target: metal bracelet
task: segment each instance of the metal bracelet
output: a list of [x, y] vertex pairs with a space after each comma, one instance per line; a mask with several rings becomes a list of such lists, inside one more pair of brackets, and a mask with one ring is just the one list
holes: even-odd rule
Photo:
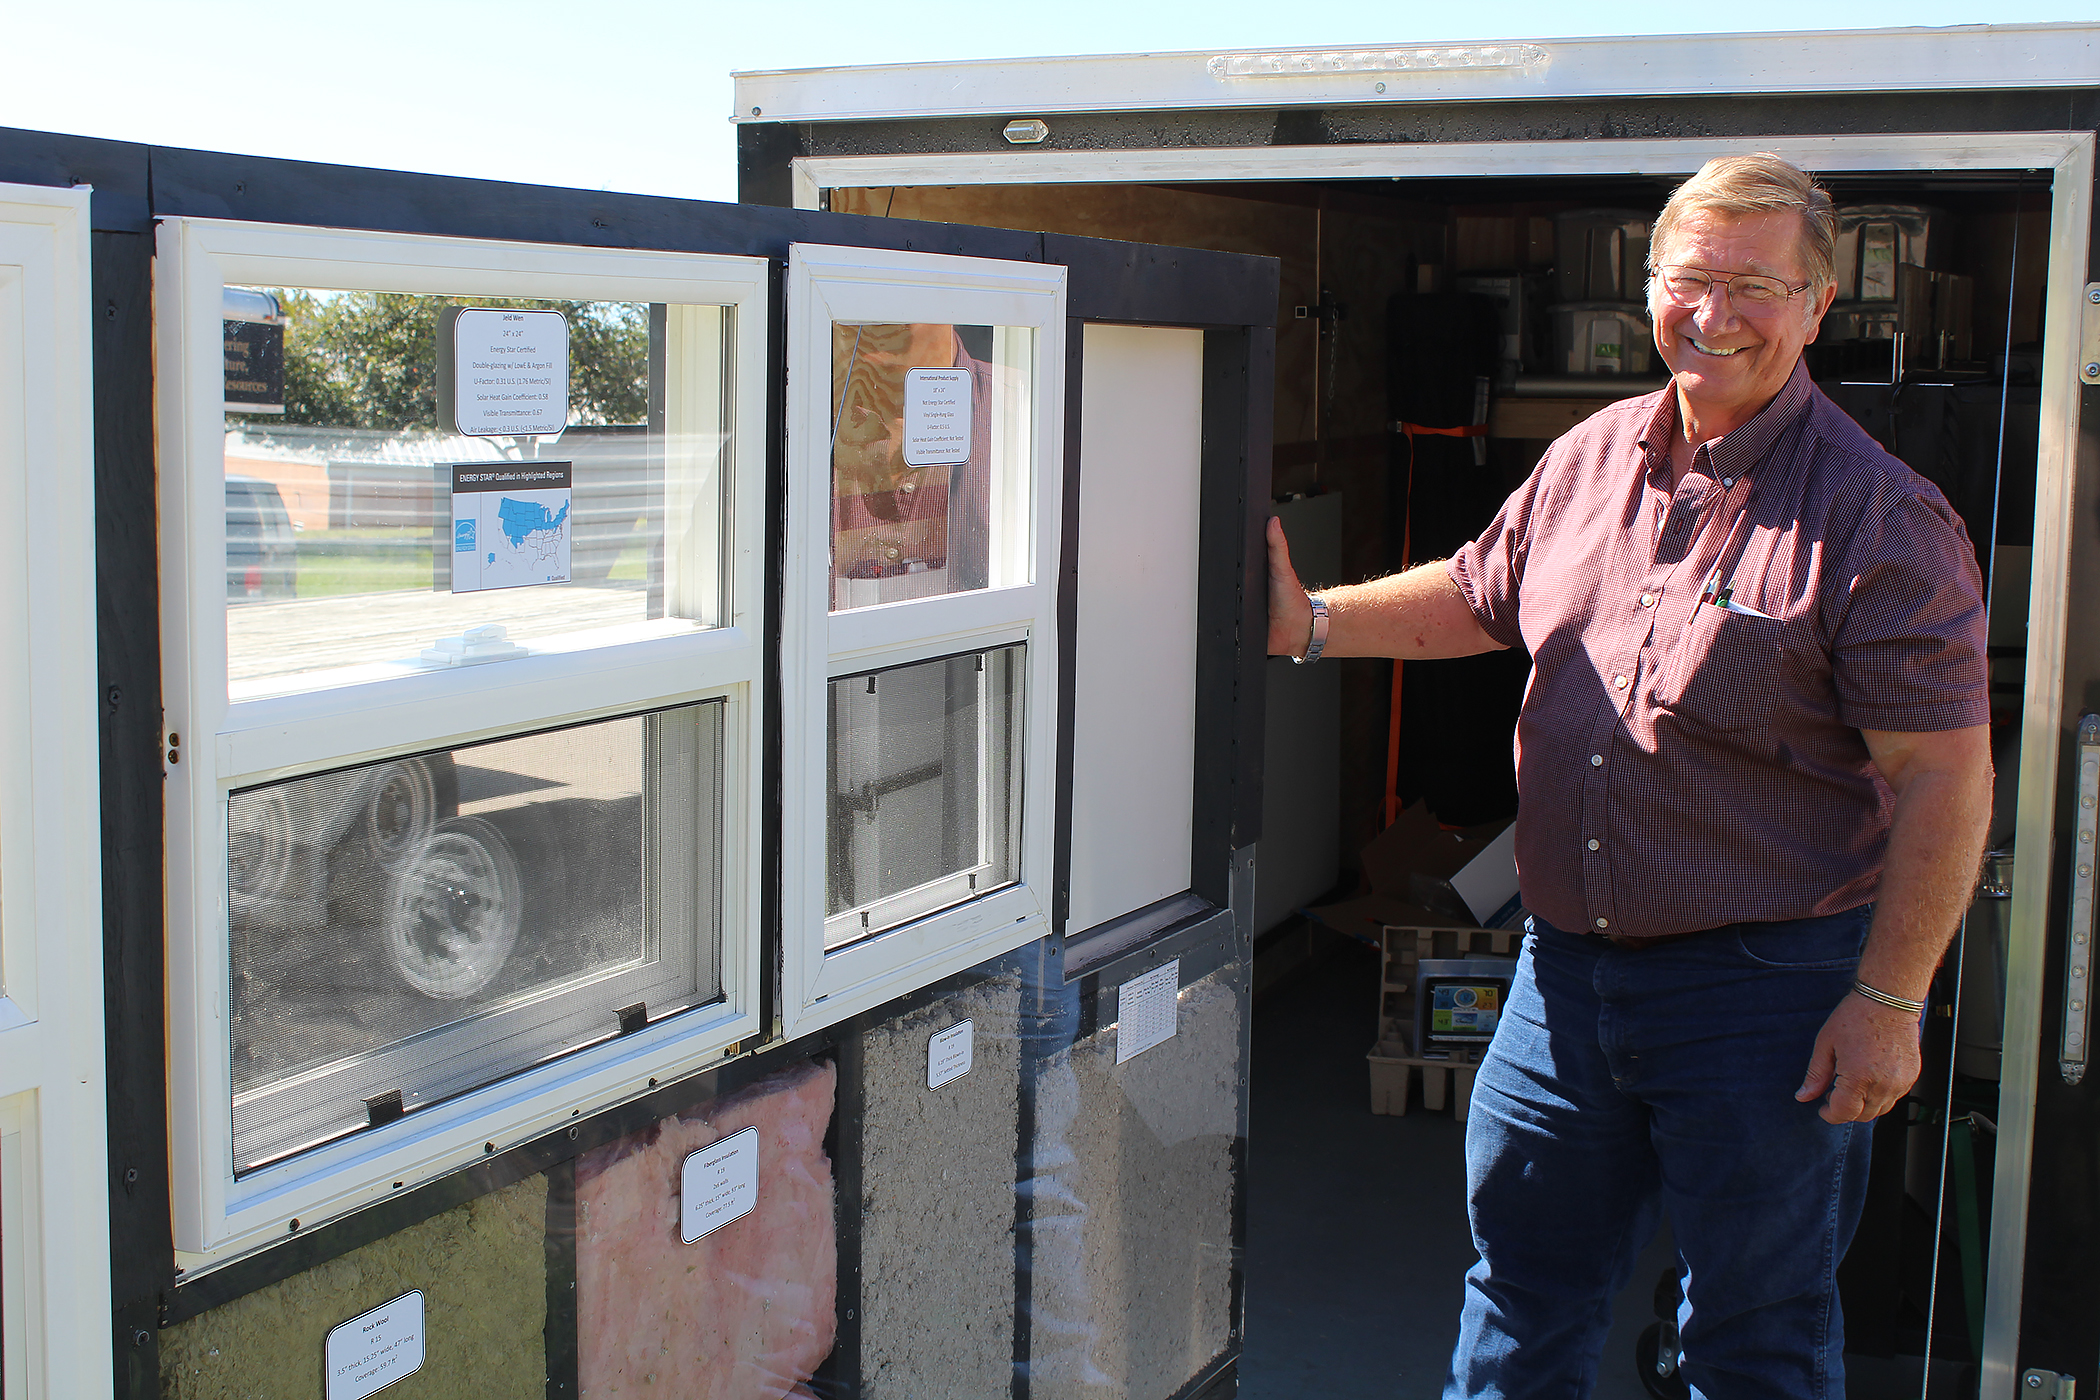
[[1866, 984], [1862, 981], [1855, 980], [1853, 990], [1869, 1000], [1891, 1008], [1901, 1010], [1915, 1016], [1922, 1016], [1926, 1009], [1925, 1001], [1914, 1001], [1881, 991]]
[[1318, 661], [1326, 643], [1329, 619], [1327, 605], [1319, 595], [1308, 593], [1307, 597], [1312, 609], [1311, 628], [1307, 647], [1303, 655], [1293, 659], [1295, 664], [1311, 665]]

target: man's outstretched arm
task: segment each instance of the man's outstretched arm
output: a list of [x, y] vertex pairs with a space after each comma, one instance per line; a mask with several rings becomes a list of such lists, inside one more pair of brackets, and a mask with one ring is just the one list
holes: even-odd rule
[[[1506, 649], [1482, 630], [1458, 587], [1438, 561], [1363, 584], [1323, 589], [1321, 595], [1329, 610], [1328, 638], [1323, 656], [1387, 657], [1411, 660], [1448, 658]], [[1268, 655], [1303, 656], [1310, 636], [1313, 612], [1292, 564], [1281, 521], [1272, 517], [1266, 526], [1270, 581]]]

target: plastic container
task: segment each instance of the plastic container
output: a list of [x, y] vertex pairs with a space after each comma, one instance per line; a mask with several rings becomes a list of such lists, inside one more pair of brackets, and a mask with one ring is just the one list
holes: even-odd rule
[[1562, 302], [1618, 301], [1638, 303], [1643, 301], [1652, 216], [1644, 211], [1619, 209], [1584, 209], [1563, 212], [1555, 216], [1555, 252], [1557, 297]]
[[1652, 333], [1643, 309], [1623, 303], [1594, 301], [1559, 305], [1550, 309], [1553, 342], [1552, 373], [1575, 375], [1643, 376], [1649, 373], [1654, 353]]

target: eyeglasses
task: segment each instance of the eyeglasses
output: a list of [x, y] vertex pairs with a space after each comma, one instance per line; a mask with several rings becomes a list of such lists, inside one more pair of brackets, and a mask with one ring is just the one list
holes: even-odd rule
[[1680, 308], [1693, 309], [1702, 306], [1714, 285], [1721, 285], [1727, 298], [1737, 311], [1752, 314], [1775, 310], [1811, 284], [1789, 288], [1782, 279], [1758, 274], [1718, 275], [1698, 268], [1679, 265], [1666, 265], [1657, 269], [1654, 275], [1671, 302]]

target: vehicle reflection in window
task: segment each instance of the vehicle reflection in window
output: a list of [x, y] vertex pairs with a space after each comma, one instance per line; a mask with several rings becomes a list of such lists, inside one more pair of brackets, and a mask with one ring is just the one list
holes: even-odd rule
[[[526, 645], [589, 633], [591, 646], [719, 624], [721, 615], [722, 462], [731, 442], [724, 347], [733, 315], [720, 307], [276, 288], [269, 298], [285, 312], [283, 404], [265, 407], [229, 402], [225, 416], [228, 598], [247, 605], [228, 613], [228, 696], [235, 701], [382, 678], [424, 666], [423, 650], [478, 625], [502, 625], [510, 642]], [[447, 318], [472, 307], [560, 312], [568, 327], [567, 422], [558, 434], [514, 437], [465, 435], [440, 393]], [[469, 591], [454, 587], [453, 470], [514, 471], [565, 466], [574, 506], [555, 525], [566, 576], [528, 586]], [[500, 554], [505, 541], [492, 529], [479, 547]]]
[[408, 1111], [613, 1032], [616, 1008], [645, 1001], [649, 1018], [719, 997], [717, 837], [724, 704], [706, 703], [330, 772], [233, 793], [227, 812], [235, 1158], [242, 1169], [364, 1124], [369, 1098], [399, 1092]]

